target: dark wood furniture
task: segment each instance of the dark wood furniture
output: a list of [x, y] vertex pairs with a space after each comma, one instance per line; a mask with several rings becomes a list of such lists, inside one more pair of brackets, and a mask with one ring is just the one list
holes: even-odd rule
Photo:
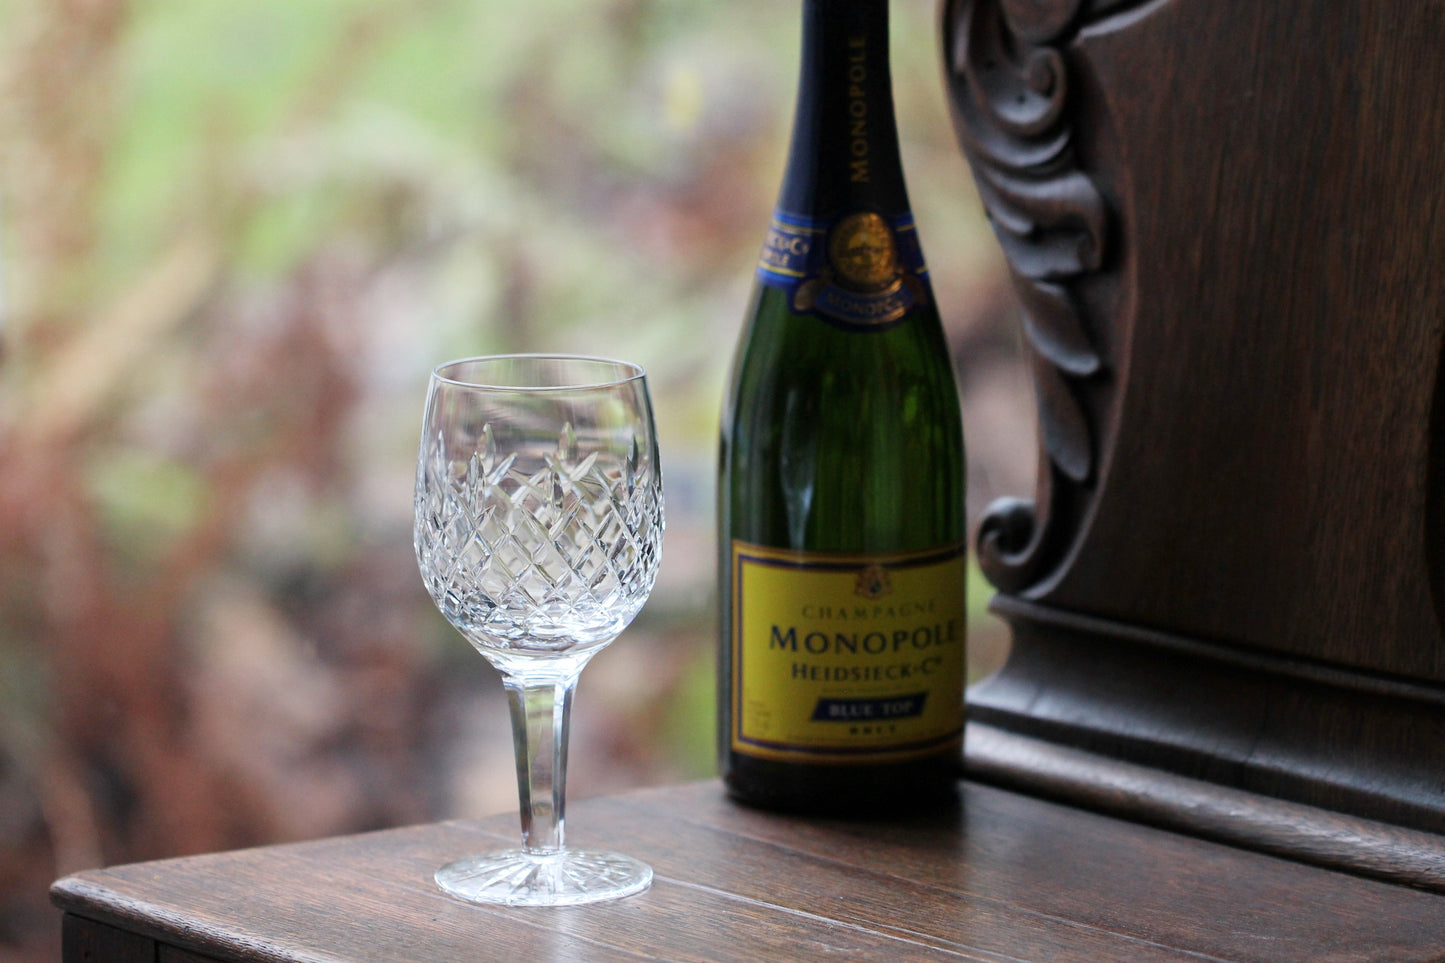
[[637, 897], [580, 909], [479, 908], [445, 897], [430, 881], [435, 866], [459, 854], [513, 841], [515, 815], [93, 871], [58, 882], [54, 897], [65, 910], [65, 962], [194, 963], [209, 961], [669, 960], [715, 963], [833, 959], [1118, 961], [1183, 960], [1386, 960], [1401, 963], [1445, 958], [1445, 897], [1211, 843], [977, 784], [965, 784], [958, 811], [908, 823], [868, 825], [767, 815], [730, 804], [713, 781], [577, 802], [569, 816], [570, 836], [578, 843], [608, 844], [649, 861], [657, 875], [653, 888]]
[[947, 74], [958, 132], [1020, 291], [1041, 401], [1041, 471], [1036, 497], [998, 504], [983, 523], [979, 551], [1015, 640], [1007, 667], [972, 693], [972, 719], [1011, 737], [970, 750], [976, 772], [996, 781], [1250, 845], [1435, 888], [1445, 887], [1445, 593], [1445, 59], [1445, 6], [1413, 0], [949, 0], [943, 17]]

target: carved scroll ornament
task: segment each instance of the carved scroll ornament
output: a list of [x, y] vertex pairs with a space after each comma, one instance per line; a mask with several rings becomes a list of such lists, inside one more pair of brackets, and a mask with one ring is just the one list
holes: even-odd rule
[[1070, 117], [1070, 72], [1064, 49], [1084, 24], [1142, 0], [949, 0], [944, 13], [944, 47], [950, 96], [958, 138], [972, 168], [984, 206], [1009, 263], [1022, 304], [1024, 330], [1033, 355], [1039, 407], [1042, 463], [1035, 500], [1003, 499], [989, 507], [979, 533], [980, 562], [988, 579], [1005, 592], [1018, 592], [1046, 577], [1063, 559], [1069, 543], [1065, 513], [1077, 519], [1095, 481], [1100, 449], [1098, 417], [1087, 406], [1081, 386], [1106, 376], [1107, 363], [1073, 286], [1105, 264], [1110, 217], [1102, 192], [1079, 166]]

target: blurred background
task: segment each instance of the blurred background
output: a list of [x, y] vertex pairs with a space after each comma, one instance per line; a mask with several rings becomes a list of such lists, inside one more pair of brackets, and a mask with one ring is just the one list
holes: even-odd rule
[[[0, 959], [51, 960], [60, 939], [45, 887], [60, 874], [101, 865], [507, 810], [517, 805], [503, 692], [492, 670], [434, 611], [416, 571], [409, 532], [416, 437], [428, 369], [446, 357], [514, 350], [561, 350], [627, 357], [649, 368], [659, 416], [669, 520], [661, 582], [633, 628], [587, 668], [575, 707], [569, 788], [573, 798], [713, 774], [714, 439], [724, 380], [784, 162], [796, 84], [799, 3], [764, 0], [0, 0]], [[961, 380], [969, 450], [971, 518], [994, 496], [1032, 491], [1036, 428], [1007, 279], [947, 117], [933, 0], [893, 0], [893, 70], [905, 170]], [[971, 673], [997, 665], [1005, 642], [974, 579]]]

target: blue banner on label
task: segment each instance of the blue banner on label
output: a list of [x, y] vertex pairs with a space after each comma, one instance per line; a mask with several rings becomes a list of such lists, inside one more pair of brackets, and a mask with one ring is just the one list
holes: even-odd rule
[[920, 692], [881, 698], [864, 698], [856, 699], [822, 698], [817, 701], [812, 717], [813, 722], [880, 722], [922, 716], [926, 692]]
[[792, 310], [798, 313], [814, 313], [849, 327], [880, 328], [900, 322], [916, 305], [929, 303], [927, 273], [912, 216], [905, 215], [889, 220], [873, 212], [861, 210], [827, 223], [780, 212], [775, 213], [756, 271], [760, 282], [787, 292]]

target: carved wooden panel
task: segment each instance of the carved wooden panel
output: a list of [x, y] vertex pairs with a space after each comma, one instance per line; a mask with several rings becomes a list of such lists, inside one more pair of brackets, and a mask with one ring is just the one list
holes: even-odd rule
[[1034, 525], [1015, 505], [994, 513], [984, 527], [984, 558], [997, 585], [1028, 598], [1220, 639], [1445, 682], [1445, 654], [1437, 608], [1442, 535], [1431, 434], [1445, 309], [1445, 189], [1439, 156], [1445, 132], [1445, 75], [1434, 45], [1445, 39], [1440, 4], [1323, 0], [1278, 4], [1241, 2], [1075, 3], [986, 2], [952, 5], [950, 61], [960, 134], [1025, 304], [1027, 333], [1037, 355], [1045, 464]]
[[1015, 654], [1002, 674], [974, 692], [975, 718], [1021, 733], [1206, 780], [1395, 823], [1445, 832], [1445, 492], [1445, 390], [1445, 58], [1445, 4], [1412, 0], [950, 0], [944, 8], [944, 56], [957, 129], [1021, 296], [1038, 379], [1041, 449], [1038, 491], [993, 507], [980, 530], [980, 556], [1015, 632]]

